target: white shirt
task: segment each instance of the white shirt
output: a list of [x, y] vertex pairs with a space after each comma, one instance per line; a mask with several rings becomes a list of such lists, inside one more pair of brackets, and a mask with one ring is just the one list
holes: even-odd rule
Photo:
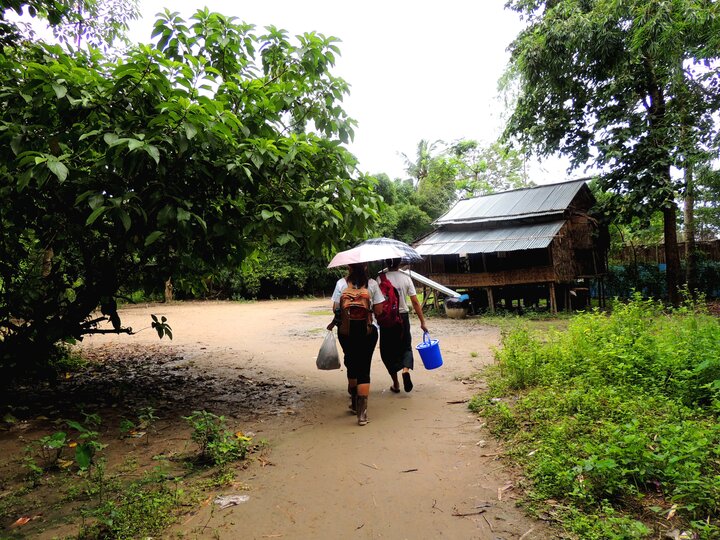
[[408, 275], [398, 271], [389, 271], [385, 273], [389, 280], [398, 291], [399, 301], [399, 313], [409, 313], [409, 310], [407, 302], [407, 297], [416, 296], [416, 290], [412, 279]]

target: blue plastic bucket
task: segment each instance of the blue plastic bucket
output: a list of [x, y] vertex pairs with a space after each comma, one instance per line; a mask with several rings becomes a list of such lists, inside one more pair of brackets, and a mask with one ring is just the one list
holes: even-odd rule
[[426, 331], [423, 336], [423, 342], [417, 345], [416, 348], [419, 353], [424, 366], [427, 370], [435, 369], [441, 366], [443, 363], [438, 340], [429, 338], [429, 335]]

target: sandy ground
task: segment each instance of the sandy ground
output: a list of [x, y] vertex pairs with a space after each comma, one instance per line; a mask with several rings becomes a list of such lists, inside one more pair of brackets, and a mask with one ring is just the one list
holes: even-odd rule
[[[121, 311], [123, 323], [141, 331], [133, 336], [98, 335], [84, 340], [82, 347], [88, 353], [119, 343], [173, 348], [195, 367], [213, 374], [232, 391], [233, 378], [282, 381], [292, 395], [283, 407], [270, 407], [246, 416], [244, 428], [270, 444], [269, 462], [256, 463], [237, 473], [249, 501], [222, 510], [211, 502], [168, 533], [193, 538], [281, 538], [304, 539], [346, 538], [429, 539], [542, 539], [557, 538], [544, 523], [527, 517], [518, 506], [518, 477], [498, 458], [502, 452], [479, 418], [467, 410], [467, 401], [484, 383], [469, 377], [492, 361], [492, 348], [499, 343], [499, 331], [474, 320], [429, 319], [432, 336], [439, 339], [445, 365], [433, 371], [425, 370], [417, 353], [413, 380], [416, 388], [410, 393], [393, 394], [389, 390], [390, 379], [376, 351], [373, 363], [368, 426], [360, 427], [347, 407], [345, 369], [327, 372], [316, 370], [315, 359], [330, 317], [329, 300], [317, 299], [247, 303], [211, 302], [130, 307]], [[151, 314], [167, 316], [175, 339], [160, 341], [149, 327]], [[417, 319], [411, 319], [416, 344], [420, 335]], [[221, 494], [241, 493], [236, 489], [226, 489]]]

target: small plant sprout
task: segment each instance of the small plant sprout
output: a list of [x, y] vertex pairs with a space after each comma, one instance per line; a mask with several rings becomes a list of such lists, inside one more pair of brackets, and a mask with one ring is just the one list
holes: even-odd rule
[[244, 458], [251, 444], [252, 438], [240, 432], [232, 433], [227, 430], [224, 417], [216, 415], [207, 411], [195, 411], [190, 415], [184, 418], [190, 425], [192, 429], [191, 439], [198, 444], [200, 453], [199, 460], [221, 466], [230, 462]]
[[145, 439], [146, 445], [149, 445], [149, 439], [150, 431], [155, 429], [155, 423], [158, 418], [155, 415], [155, 409], [151, 406], [147, 406], [140, 409], [138, 416], [139, 428], [145, 431]]
[[75, 461], [80, 469], [83, 471], [89, 470], [94, 462], [93, 459], [96, 453], [107, 446], [98, 441], [98, 432], [93, 428], [97, 428], [101, 422], [99, 415], [83, 413], [84, 417], [84, 423], [72, 420], [66, 420], [67, 425], [78, 432], [77, 437], [77, 442], [72, 442], [67, 445], [75, 448]]

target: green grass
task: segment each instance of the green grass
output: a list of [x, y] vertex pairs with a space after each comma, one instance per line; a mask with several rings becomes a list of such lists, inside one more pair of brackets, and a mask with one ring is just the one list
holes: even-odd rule
[[496, 353], [498, 364], [489, 370], [490, 391], [473, 398], [470, 407], [487, 418], [493, 433], [512, 442], [510, 456], [525, 468], [532, 485], [527, 496], [532, 506], [549, 512], [547, 501], [554, 501], [551, 511], [569, 532], [583, 539], [652, 538], [663, 532], [657, 522], [691, 532], [701, 539], [720, 538], [720, 425], [717, 420], [720, 409], [720, 322], [693, 305], [669, 312], [656, 303], [637, 298], [626, 304], [616, 304], [611, 315], [595, 312], [572, 317], [564, 330], [544, 328], [539, 332], [526, 321], [503, 331], [503, 345]]
[[[17, 467], [6, 487], [11, 492], [0, 498], [0, 519], [11, 524], [18, 516], [44, 514], [45, 524], [32, 523], [12, 533], [8, 538], [20, 538], [36, 533], [39, 527], [54, 527], [61, 523], [72, 525], [77, 533], [65, 538], [80, 538], [84, 540], [162, 537], [168, 526], [207, 496], [207, 492], [224, 488], [233, 483], [238, 469], [237, 462], [247, 459], [251, 453], [264, 451], [268, 445], [267, 441], [252, 442], [252, 437], [229, 429], [224, 418], [205, 411], [196, 411], [186, 419], [192, 428], [191, 439], [198, 447], [173, 459], [151, 457], [149, 453], [115, 454], [113, 460], [116, 464], [111, 468], [105, 455], [107, 444], [97, 444], [91, 467], [82, 468], [78, 460], [72, 461], [73, 452], [79, 445], [71, 447], [63, 437], [62, 452], [56, 456], [55, 447], [49, 460], [43, 457], [51, 434], [29, 444], [25, 450], [25, 459], [17, 455], [13, 461]], [[73, 440], [86, 441], [81, 437], [86, 434], [94, 440], [98, 433], [87, 429], [88, 423], [72, 430]], [[137, 412], [138, 422], [149, 422], [154, 419], [153, 410], [139, 408]], [[93, 420], [97, 415], [85, 415]], [[116, 450], [118, 439], [113, 439]], [[26, 467], [31, 460], [33, 468]]]

